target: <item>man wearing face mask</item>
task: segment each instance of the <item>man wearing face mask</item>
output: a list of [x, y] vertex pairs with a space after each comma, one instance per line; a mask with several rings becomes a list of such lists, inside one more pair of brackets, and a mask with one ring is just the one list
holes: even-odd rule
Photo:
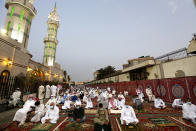
[[41, 119], [42, 124], [46, 123], [44, 122], [48, 123], [50, 122], [51, 123], [56, 123], [59, 118], [59, 109], [55, 104], [53, 101], [50, 105], [50, 107], [46, 112], [45, 116]]
[[25, 122], [27, 117], [27, 113], [31, 111], [32, 109], [33, 106], [34, 108], [35, 101], [32, 99], [34, 98], [31, 94], [28, 99], [23, 106], [23, 108], [19, 109], [16, 113], [13, 119], [13, 121], [21, 122], [19, 124], [19, 125], [23, 125]]
[[57, 100], [54, 95], [51, 95], [51, 97], [46, 104], [46, 108], [49, 109], [50, 104], [53, 102], [55, 105], [57, 102]]
[[183, 104], [182, 108], [183, 118], [189, 120], [191, 120], [195, 125], [196, 123], [196, 105], [192, 104], [190, 100], [188, 99], [186, 103]]
[[40, 101], [36, 101], [35, 104], [35, 111], [31, 113], [35, 116], [31, 119], [31, 122], [39, 122], [44, 115], [45, 112], [44, 111], [45, 106], [42, 104], [40, 104]]
[[80, 106], [82, 105], [80, 103], [76, 103], [75, 106], [74, 110], [73, 111], [73, 116], [72, 121], [74, 121], [77, 122], [75, 121], [82, 123], [80, 122], [84, 122], [86, 117], [85, 118], [84, 108]]

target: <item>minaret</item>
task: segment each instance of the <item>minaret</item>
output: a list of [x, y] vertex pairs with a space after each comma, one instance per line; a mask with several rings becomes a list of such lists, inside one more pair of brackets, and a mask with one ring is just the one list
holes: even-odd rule
[[27, 48], [30, 31], [32, 20], [36, 14], [37, 12], [33, 4], [34, 4], [34, 0], [6, 0], [6, 2], [5, 7], [6, 7], [8, 11], [4, 27], [5, 34], [9, 37], [13, 39], [14, 39], [20, 43], [22, 44], [18, 46], [22, 47]]
[[47, 24], [48, 26], [47, 35], [44, 39], [45, 49], [44, 48], [44, 53], [43, 64], [46, 66], [53, 66], [55, 62], [56, 52], [56, 48], [58, 43], [57, 36], [57, 32], [59, 25], [59, 17], [56, 11], [56, 4], [55, 2], [54, 10], [49, 14]]

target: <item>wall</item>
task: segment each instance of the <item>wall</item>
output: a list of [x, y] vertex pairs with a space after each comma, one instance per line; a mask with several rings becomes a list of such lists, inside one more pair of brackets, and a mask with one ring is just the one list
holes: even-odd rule
[[175, 76], [175, 74], [177, 70], [181, 70], [185, 72], [185, 76], [196, 76], [196, 56], [192, 56], [190, 57], [189, 57], [177, 60], [171, 61], [172, 62], [163, 63], [163, 67], [165, 78], [174, 78]]
[[[7, 60], [8, 60], [8, 57], [11, 61], [13, 58], [13, 63], [15, 63], [11, 66], [7, 66], [5, 63], [5, 60], [4, 62], [0, 62], [0, 73], [4, 70], [9, 70], [11, 75], [13, 76], [17, 76], [18, 74], [23, 73], [25, 75], [27, 71], [27, 68], [29, 60], [31, 57], [27, 50], [20, 48], [20, 46], [21, 44], [12, 39], [5, 36], [0, 35], [0, 59]], [[15, 54], [14, 52], [15, 49]]]

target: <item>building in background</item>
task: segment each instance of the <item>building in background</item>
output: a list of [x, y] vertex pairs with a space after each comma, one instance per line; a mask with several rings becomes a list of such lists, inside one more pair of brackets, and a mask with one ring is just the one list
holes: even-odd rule
[[[94, 79], [94, 80], [86, 83], [91, 84], [103, 83], [120, 82], [124, 82], [142, 80], [162, 79], [167, 78], [175, 78], [192, 76], [196, 76], [196, 36], [194, 33], [193, 37], [188, 46], [188, 48], [183, 48], [166, 54], [156, 58], [148, 56], [144, 56], [134, 59], [128, 60], [128, 64], [123, 64], [123, 69], [102, 79], [96, 80], [98, 79]], [[97, 72], [94, 72], [94, 78], [96, 76]]]

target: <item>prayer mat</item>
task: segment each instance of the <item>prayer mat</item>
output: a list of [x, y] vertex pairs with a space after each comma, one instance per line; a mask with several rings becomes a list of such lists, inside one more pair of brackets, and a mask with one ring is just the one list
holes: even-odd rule
[[66, 117], [60, 117], [60, 118], [57, 122], [56, 124], [47, 123], [43, 124], [40, 123], [42, 122], [37, 123], [27, 122], [21, 126], [19, 126], [14, 122], [9, 125], [6, 129], [3, 130], [8, 131], [47, 131], [52, 130], [62, 122], [65, 118]]
[[179, 124], [174, 121], [171, 120], [166, 117], [164, 118], [149, 118], [145, 117], [143, 118], [139, 118], [139, 123], [136, 125], [127, 125], [129, 126], [121, 125], [121, 123], [120, 118], [115, 117], [111, 117], [110, 120], [112, 124], [112, 130], [115, 131], [172, 131], [194, 131], [186, 128], [186, 127]]
[[[188, 130], [196, 130], [196, 125], [189, 120], [184, 119], [181, 117], [169, 117], [170, 119], [178, 123], [182, 126], [185, 126], [187, 130], [190, 129]], [[187, 129], [187, 128], [188, 128], [188, 129]]]
[[77, 131], [75, 130], [80, 131], [94, 131], [94, 124], [93, 120], [95, 115], [89, 115], [91, 116], [90, 118], [88, 114], [87, 116], [86, 114], [86, 118], [85, 122], [81, 123], [73, 122], [71, 120], [71, 118], [70, 118], [65, 121], [57, 128], [55, 129], [58, 131]]

